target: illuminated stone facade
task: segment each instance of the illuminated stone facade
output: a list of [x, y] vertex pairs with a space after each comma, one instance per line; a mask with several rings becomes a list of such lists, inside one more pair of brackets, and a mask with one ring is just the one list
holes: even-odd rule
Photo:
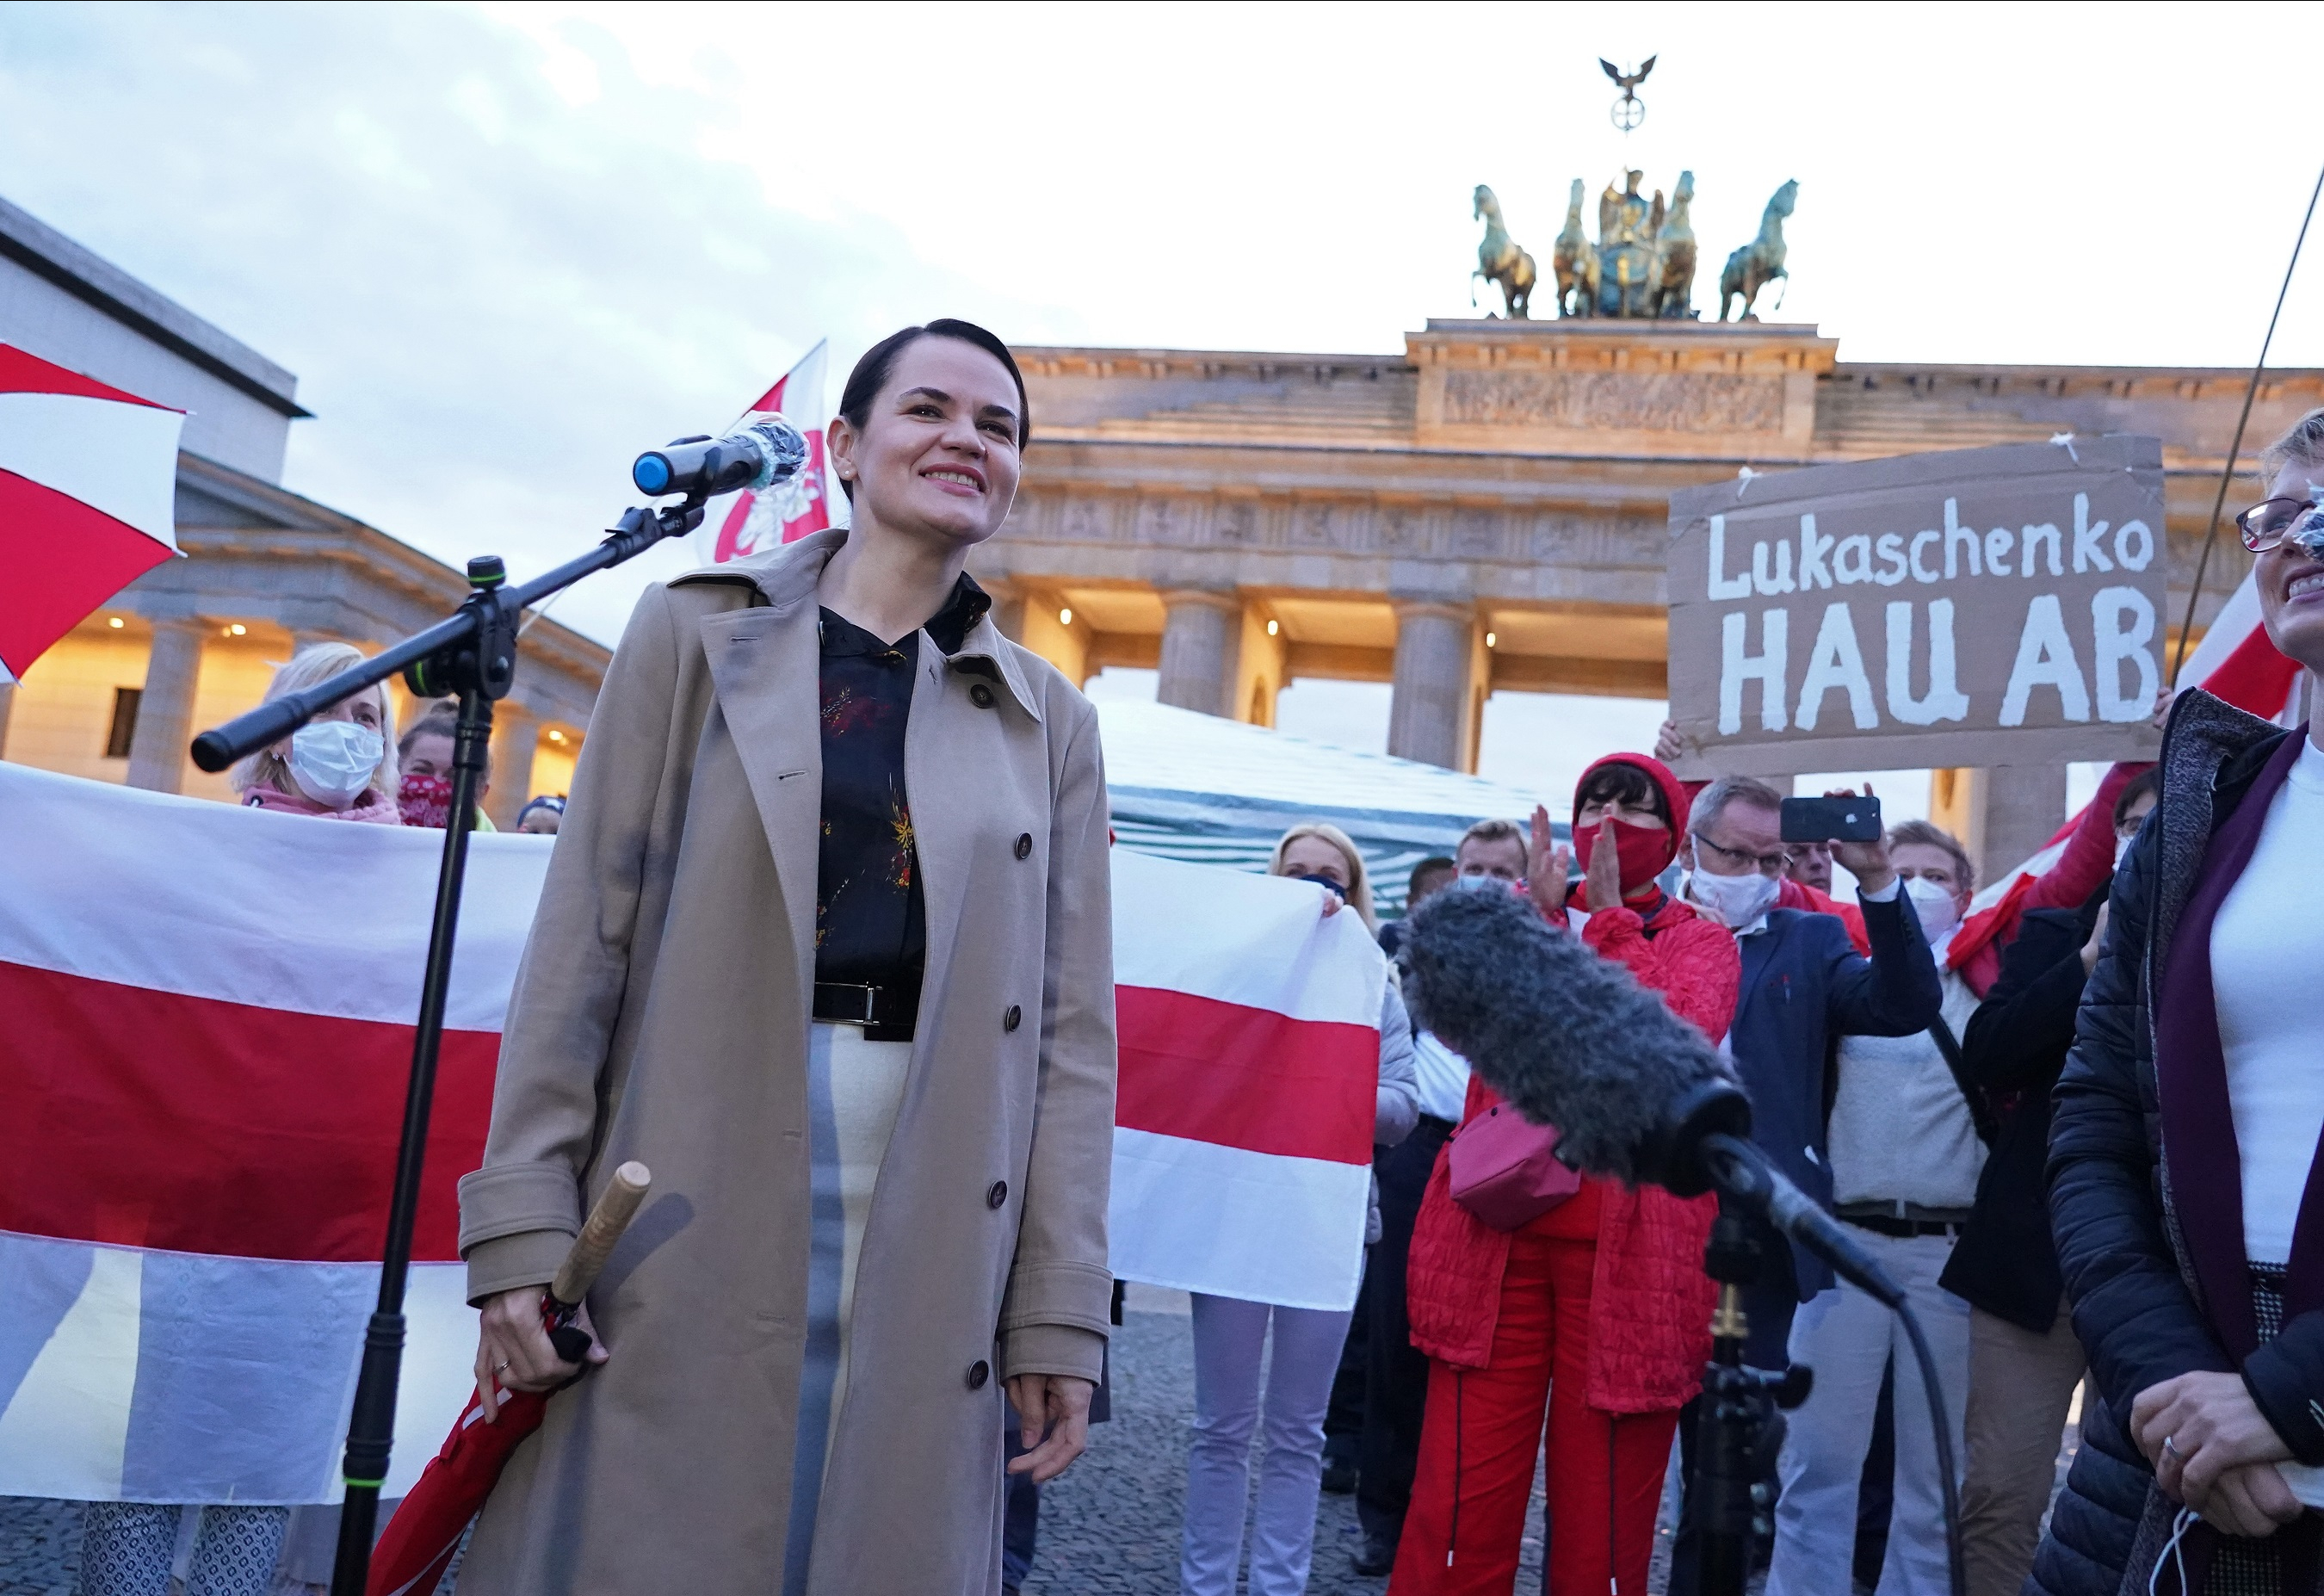
[[[1473, 770], [1483, 701], [1495, 689], [1665, 697], [1664, 548], [1669, 493], [1743, 471], [2126, 430], [2162, 437], [2168, 478], [2172, 584], [2183, 605], [2248, 373], [2222, 370], [1848, 364], [1814, 328], [1787, 325], [1431, 320], [1397, 357], [1019, 346], [1036, 426], [1016, 512], [974, 564], [1016, 635], [1078, 679], [1110, 664], [1158, 668], [1164, 701], [1266, 724], [1287, 681], [1313, 676], [1393, 683], [1389, 752]], [[2017, 844], [2006, 825], [1986, 826], [1984, 810], [2062, 811], [2062, 768], [1951, 780], [1953, 822], [1999, 852]], [[2274, 373], [2263, 384], [2244, 454], [2324, 400], [2324, 372]], [[2212, 558], [2198, 630], [2240, 577], [2245, 558], [2229, 530]]]

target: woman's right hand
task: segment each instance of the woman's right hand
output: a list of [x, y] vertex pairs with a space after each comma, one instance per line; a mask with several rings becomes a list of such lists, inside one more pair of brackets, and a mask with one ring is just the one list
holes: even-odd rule
[[[581, 1371], [582, 1364], [565, 1362], [558, 1354], [542, 1321], [543, 1287], [525, 1287], [504, 1292], [487, 1300], [481, 1312], [479, 1346], [475, 1367], [478, 1396], [485, 1422], [496, 1422], [501, 1387], [510, 1390], [545, 1391], [564, 1384]], [[576, 1323], [591, 1338], [585, 1361], [592, 1365], [606, 1362], [609, 1354], [595, 1335], [585, 1305], [578, 1312]]]

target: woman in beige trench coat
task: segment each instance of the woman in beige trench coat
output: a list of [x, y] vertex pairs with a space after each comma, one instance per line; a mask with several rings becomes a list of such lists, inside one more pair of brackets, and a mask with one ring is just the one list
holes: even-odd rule
[[[542, 1389], [571, 1375], [540, 1333], [537, 1300], [591, 1202], [624, 1159], [650, 1167], [654, 1191], [589, 1300], [603, 1364], [550, 1403], [543, 1427], [517, 1451], [482, 1514], [460, 1582], [464, 1596], [629, 1596], [727, 1591], [988, 1596], [998, 1590], [1004, 1383], [1035, 1448], [1017, 1466], [1047, 1478], [1080, 1452], [1109, 1322], [1105, 1232], [1115, 1074], [1107, 810], [1094, 711], [1056, 669], [1001, 635], [962, 564], [1008, 515], [1027, 421], [1021, 379], [1003, 346], [980, 328], [940, 321], [877, 346], [852, 377], [827, 442], [854, 524], [674, 581], [642, 596], [600, 694], [508, 1017], [484, 1166], [460, 1183], [470, 1299], [484, 1308], [480, 1382]], [[825, 790], [835, 668], [890, 667], [900, 733], [899, 858], [926, 948], [907, 1044], [836, 1024], [817, 944], [841, 917], [826, 836], [838, 820]]]

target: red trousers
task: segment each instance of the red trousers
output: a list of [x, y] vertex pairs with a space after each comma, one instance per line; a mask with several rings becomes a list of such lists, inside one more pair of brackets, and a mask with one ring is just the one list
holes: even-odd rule
[[1678, 1412], [1614, 1416], [1586, 1407], [1591, 1293], [1596, 1250], [1594, 1222], [1579, 1236], [1538, 1233], [1567, 1227], [1539, 1222], [1513, 1236], [1489, 1368], [1465, 1370], [1432, 1360], [1423, 1436], [1413, 1490], [1388, 1596], [1509, 1596], [1516, 1578], [1526, 1510], [1546, 1425], [1549, 1596], [1646, 1596], [1657, 1510]]

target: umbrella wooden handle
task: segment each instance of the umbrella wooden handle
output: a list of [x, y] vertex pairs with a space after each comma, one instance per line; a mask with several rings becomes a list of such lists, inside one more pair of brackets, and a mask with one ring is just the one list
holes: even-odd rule
[[640, 1206], [650, 1187], [650, 1175], [645, 1165], [633, 1161], [620, 1165], [596, 1203], [549, 1287], [550, 1295], [560, 1305], [575, 1305], [583, 1300]]

